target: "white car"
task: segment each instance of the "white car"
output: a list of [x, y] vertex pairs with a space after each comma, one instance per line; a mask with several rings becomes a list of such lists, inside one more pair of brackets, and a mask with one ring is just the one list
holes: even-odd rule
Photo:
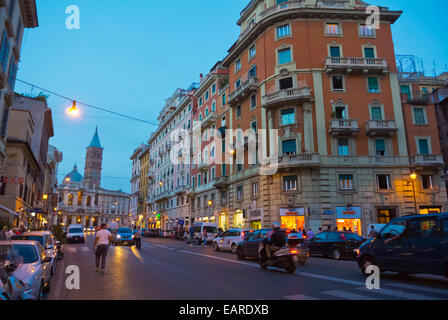
[[20, 264], [14, 274], [19, 279], [29, 287], [33, 297], [39, 300], [43, 298], [44, 293], [49, 292], [50, 288], [51, 274], [51, 266], [52, 258], [47, 256], [44, 249], [38, 241], [30, 241], [14, 240], [10, 241], [18, 255], [23, 259], [23, 263]]
[[68, 228], [66, 236], [67, 242], [67, 243], [76, 242], [80, 242], [85, 243], [85, 236], [84, 229], [82, 225], [70, 225]]
[[235, 254], [239, 243], [244, 240], [245, 234], [253, 231], [250, 229], [231, 229], [225, 232], [224, 232], [222, 236], [218, 237], [213, 240], [213, 247], [215, 251], [223, 250], [224, 251], [230, 251]]

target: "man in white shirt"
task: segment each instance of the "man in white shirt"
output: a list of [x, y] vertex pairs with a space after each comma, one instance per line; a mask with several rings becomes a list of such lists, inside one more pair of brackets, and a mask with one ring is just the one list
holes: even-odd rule
[[96, 260], [96, 272], [100, 271], [99, 270], [100, 264], [100, 257], [101, 259], [101, 272], [104, 272], [106, 261], [107, 252], [110, 244], [111, 238], [112, 237], [110, 232], [106, 229], [106, 224], [102, 224], [101, 229], [97, 232], [93, 247], [94, 252], [95, 250]]

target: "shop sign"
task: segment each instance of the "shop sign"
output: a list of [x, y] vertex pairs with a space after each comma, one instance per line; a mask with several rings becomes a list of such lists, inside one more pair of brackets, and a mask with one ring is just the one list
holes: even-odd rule
[[305, 208], [301, 207], [303, 208], [291, 208], [286, 209], [282, 208], [280, 210], [280, 216], [304, 216], [305, 214]]
[[362, 218], [361, 207], [337, 207], [336, 210], [337, 215], [337, 219], [360, 219]]
[[13, 184], [24, 184], [25, 181], [24, 178], [18, 177], [12, 177], [4, 176], [0, 178], [0, 183]]

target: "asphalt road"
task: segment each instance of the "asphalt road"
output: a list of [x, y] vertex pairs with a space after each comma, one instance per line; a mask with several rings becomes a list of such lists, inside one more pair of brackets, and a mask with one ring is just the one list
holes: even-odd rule
[[[305, 266], [299, 266], [295, 274], [288, 274], [284, 270], [276, 269], [261, 270], [257, 262], [237, 260], [236, 255], [226, 252], [215, 252], [209, 247], [189, 246], [182, 242], [165, 239], [142, 239], [142, 249], [138, 250], [134, 247], [121, 246], [109, 248], [105, 273], [95, 273], [94, 256], [92, 249], [93, 235], [90, 235], [86, 244], [72, 244], [64, 246], [65, 258], [58, 263], [58, 268], [51, 284], [51, 290], [48, 296], [48, 300], [246, 300], [346, 300], [373, 300], [416, 299], [421, 300], [448, 299], [448, 281], [442, 277], [424, 276], [401, 277], [393, 273], [381, 274], [380, 290], [367, 290], [365, 284], [365, 279], [354, 260], [335, 261], [329, 258], [311, 257]], [[80, 272], [80, 290], [67, 290], [65, 283], [68, 276], [65, 271], [69, 265], [78, 265]]]

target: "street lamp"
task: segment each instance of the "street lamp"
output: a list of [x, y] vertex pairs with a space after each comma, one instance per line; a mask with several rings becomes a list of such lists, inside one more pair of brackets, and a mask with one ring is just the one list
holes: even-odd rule
[[43, 200], [47, 200], [48, 198], [48, 194], [44, 194], [43, 196]]
[[417, 211], [416, 197], [415, 193], [415, 189], [414, 182], [417, 178], [417, 174], [414, 172], [413, 171], [410, 175], [412, 186], [413, 194], [414, 204], [415, 212], [416, 216], [418, 214]]
[[76, 106], [76, 101], [73, 101], [73, 104], [71, 108], [69, 109], [67, 109], [67, 114], [68, 114], [72, 117], [77, 117], [79, 115], [79, 111]]

